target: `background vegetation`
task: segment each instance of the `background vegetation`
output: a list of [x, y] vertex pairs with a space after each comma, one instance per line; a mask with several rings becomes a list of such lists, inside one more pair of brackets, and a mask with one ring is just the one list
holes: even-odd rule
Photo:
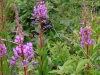
[[[84, 27], [85, 26], [80, 24], [83, 20], [84, 16], [82, 12], [83, 12], [83, 0], [45, 0], [45, 3], [48, 9], [48, 13], [49, 19], [46, 24], [43, 24], [43, 30], [44, 52], [46, 49], [47, 53], [47, 57], [48, 63], [47, 62], [48, 68], [48, 75], [100, 75], [100, 1], [98, 0], [86, 0], [86, 17], [87, 25], [91, 26], [92, 33], [91, 37], [95, 40], [94, 44], [89, 47], [89, 59], [86, 59], [86, 56], [85, 47], [81, 47], [80, 44], [81, 37], [80, 36], [80, 27]], [[23, 27], [24, 33], [28, 34], [28, 36], [25, 36], [25, 40], [24, 43], [28, 42], [29, 41], [33, 43], [34, 50], [35, 52], [35, 56], [33, 60], [34, 61], [38, 61], [39, 53], [39, 47], [37, 46], [39, 42], [39, 23], [32, 24], [32, 20], [33, 21], [36, 19], [32, 17], [34, 7], [39, 0], [4, 0], [4, 8], [5, 6], [4, 14], [5, 18], [6, 16], [5, 23], [5, 30], [2, 35], [2, 31], [0, 31], [0, 38], [2, 38], [8, 40], [13, 40], [15, 35], [16, 34], [11, 32], [16, 29], [15, 16], [14, 10], [13, 8], [13, 4], [17, 4], [16, 5], [18, 9], [20, 19], [20, 23]], [[3, 62], [4, 68], [3, 66], [4, 75], [15, 75], [14, 72], [18, 73], [21, 75], [23, 75], [22, 71], [15, 66], [13, 67], [9, 65], [8, 69], [6, 71], [5, 68], [7, 68], [7, 63], [5, 63], [5, 62], [7, 58], [8, 65], [9, 63], [13, 54], [13, 47], [15, 47], [16, 46], [12, 43], [8, 41], [9, 42], [2, 41], [5, 42], [7, 46], [8, 58], [5, 57]], [[29, 70], [27, 71], [31, 74], [28, 75], [38, 75], [38, 66], [30, 66]], [[0, 20], [0, 22], [0, 27], [2, 24]], [[50, 27], [49, 28], [46, 26], [50, 25]], [[89, 67], [87, 67], [87, 66], [89, 62]], [[1, 12], [0, 15], [1, 17]]]

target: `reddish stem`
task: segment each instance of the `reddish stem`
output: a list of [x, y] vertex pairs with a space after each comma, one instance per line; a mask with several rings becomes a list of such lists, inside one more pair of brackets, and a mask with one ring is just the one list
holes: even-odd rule
[[22, 55], [22, 60], [24, 60], [24, 56], [23, 47], [21, 43], [21, 47]]
[[[89, 59], [89, 51], [88, 48], [89, 50], [89, 45], [87, 43], [86, 45], [86, 59]], [[86, 29], [86, 36], [87, 34], [86, 42], [88, 39], [88, 33]], [[89, 64], [87, 64], [88, 69], [89, 68]]]
[[[83, 14], [84, 20], [83, 18], [84, 22], [84, 26], [86, 27], [86, 2], [87, 1], [83, 0]], [[88, 60], [88, 45], [86, 45], [86, 57]], [[86, 32], [86, 36], [88, 36], [87, 29], [85, 32]], [[88, 37], [84, 40], [87, 41], [88, 39]]]
[[[86, 48], [86, 59], [89, 59], [89, 51], [88, 48], [89, 50], [89, 45], [87, 43]], [[86, 34], [88, 37], [87, 31], [86, 29]], [[89, 64], [87, 64], [88, 69], [89, 68]], [[87, 36], [86, 40], [86, 42], [88, 38]]]
[[[86, 45], [86, 57], [88, 60], [88, 47], [89, 47], [87, 43]], [[87, 35], [86, 42], [88, 39], [88, 33], [86, 28], [86, 37]]]
[[28, 68], [24, 67], [24, 74], [27, 75], [26, 71], [28, 70], [26, 69]]
[[[22, 54], [22, 62], [24, 59], [24, 55], [22, 42], [21, 39], [21, 35], [20, 38], [20, 42]], [[24, 67], [24, 75], [27, 75], [26, 71], [27, 71], [26, 67]]]
[[[40, 50], [42, 50], [43, 44], [42, 33], [43, 35], [42, 30], [42, 17], [40, 17], [40, 38], [39, 36], [40, 40]], [[43, 65], [42, 59], [43, 61], [42, 56], [40, 56], [40, 58], [42, 65]], [[42, 75], [44, 75], [43, 69], [42, 71]], [[40, 12], [41, 12], [41, 11], [40, 10]], [[42, 66], [41, 67], [42, 69]]]

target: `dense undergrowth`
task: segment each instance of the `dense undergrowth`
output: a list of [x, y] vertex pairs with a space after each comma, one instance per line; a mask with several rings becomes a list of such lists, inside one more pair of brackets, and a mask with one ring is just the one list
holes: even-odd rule
[[100, 75], [100, 13], [100, 1], [98, 0], [0, 0], [0, 75]]

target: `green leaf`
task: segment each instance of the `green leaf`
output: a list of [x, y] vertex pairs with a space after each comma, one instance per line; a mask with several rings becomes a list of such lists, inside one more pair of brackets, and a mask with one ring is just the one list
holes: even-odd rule
[[84, 59], [82, 60], [78, 63], [78, 64], [76, 68], [76, 73], [79, 73], [83, 68], [84, 70], [85, 66], [83, 66], [89, 62], [89, 59]]
[[70, 65], [73, 61], [74, 60], [68, 60], [64, 63], [63, 67], [66, 66]]
[[60, 74], [60, 70], [53, 70], [48, 73], [55, 73]]

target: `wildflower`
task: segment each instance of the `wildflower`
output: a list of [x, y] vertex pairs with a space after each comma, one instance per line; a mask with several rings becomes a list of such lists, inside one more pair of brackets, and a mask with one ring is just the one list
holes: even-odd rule
[[34, 14], [32, 14], [32, 16], [38, 18], [42, 17], [48, 19], [49, 18], [47, 14], [47, 8], [45, 4], [44, 5], [44, 1], [40, 1], [39, 5], [36, 7], [34, 7], [34, 11], [33, 9]]
[[90, 29], [91, 27], [90, 26], [86, 26], [86, 28], [81, 28], [83, 27], [80, 28], [81, 38], [81, 44], [80, 42], [81, 46], [84, 46], [86, 43], [86, 45], [90, 45], [94, 44], [94, 39], [91, 39], [90, 36], [92, 33]]
[[[29, 61], [34, 57], [34, 53], [32, 43], [31, 42], [27, 43], [24, 45], [23, 44], [19, 45], [20, 44], [20, 40], [19, 38], [21, 37], [17, 36], [15, 38], [15, 42], [19, 44], [14, 48], [13, 47], [14, 56], [12, 56], [10, 63], [13, 67], [14, 66], [17, 60], [22, 58], [22, 54], [24, 54], [25, 59], [22, 61], [22, 64], [25, 65], [25, 61]], [[23, 40], [23, 38], [21, 38], [22, 42]], [[22, 50], [23, 48], [23, 53], [22, 52], [21, 48]]]
[[24, 41], [24, 38], [20, 36], [17, 35], [15, 38], [14, 42], [18, 44]]

